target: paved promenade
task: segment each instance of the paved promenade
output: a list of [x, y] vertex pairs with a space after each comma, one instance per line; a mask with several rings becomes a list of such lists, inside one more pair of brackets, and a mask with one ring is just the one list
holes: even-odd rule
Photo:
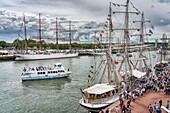
[[[166, 106], [166, 101], [169, 100], [170, 100], [170, 95], [164, 95], [164, 93], [162, 92], [156, 92], [151, 90], [143, 94], [143, 96], [139, 96], [135, 101], [134, 103], [132, 100], [130, 108], [132, 113], [149, 113], [148, 109], [148, 105], [151, 104], [153, 108], [155, 102], [157, 102], [161, 99], [163, 103], [163, 106]], [[119, 104], [119, 102], [117, 102], [108, 107], [110, 110], [111, 108], [111, 113], [115, 113], [115, 106], [118, 106], [119, 106], [119, 108], [119, 113], [121, 113], [121, 112]], [[162, 110], [163, 112], [161, 113], [167, 113], [163, 110]], [[127, 101], [126, 99], [125, 102], [125, 106], [127, 102]]]

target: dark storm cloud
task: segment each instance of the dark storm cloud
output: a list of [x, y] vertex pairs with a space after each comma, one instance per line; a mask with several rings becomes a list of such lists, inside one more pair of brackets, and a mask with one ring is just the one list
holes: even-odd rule
[[170, 3], [170, 0], [158, 0], [158, 2], [163, 3]]
[[108, 3], [107, 1], [109, 0], [14, 0], [16, 1], [12, 0], [5, 1], [7, 0], [1, 0], [0, 2], [0, 6], [3, 7], [5, 7], [9, 9], [20, 11], [24, 11], [24, 12], [28, 11], [36, 13], [45, 13], [51, 15], [60, 15], [67, 16], [65, 15], [71, 16], [78, 17], [82, 16], [87, 18], [88, 16], [95, 17], [104, 16], [108, 14], [105, 14], [108, 6], [109, 1]]
[[[8, 8], [13, 10], [26, 12], [26, 11], [30, 12], [39, 13], [43, 13], [56, 16], [62, 16], [66, 17], [67, 16], [72, 17], [75, 19], [82, 19], [99, 21], [103, 21], [107, 18], [108, 12], [108, 6], [110, 1], [117, 3], [121, 3], [121, 2], [125, 3], [126, 0], [0, 0], [0, 6], [3, 8]], [[170, 21], [170, 0], [131, 0], [138, 9], [145, 12], [145, 16], [152, 21], [152, 24], [157, 28], [164, 30], [163, 28], [164, 26], [169, 29]]]

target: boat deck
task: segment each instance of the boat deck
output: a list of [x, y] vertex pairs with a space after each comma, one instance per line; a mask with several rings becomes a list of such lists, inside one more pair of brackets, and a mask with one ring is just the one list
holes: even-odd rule
[[[141, 96], [138, 97], [135, 101], [134, 103], [132, 100], [130, 108], [132, 113], [149, 113], [148, 109], [148, 105], [151, 104], [153, 108], [155, 102], [157, 102], [161, 99], [163, 103], [163, 104], [161, 105], [166, 106], [166, 101], [169, 100], [170, 100], [170, 95], [165, 95], [162, 91], [158, 92], [156, 92], [151, 90], [145, 93]], [[111, 108], [111, 113], [115, 113], [115, 107], [118, 106], [119, 108], [119, 113], [121, 113], [120, 107], [119, 105], [119, 101], [106, 108], [105, 110], [109, 108], [110, 110]], [[162, 109], [162, 113], [166, 113], [166, 110], [165, 112], [162, 108], [161, 111]], [[125, 106], [127, 102], [127, 101], [126, 99], [125, 102]]]

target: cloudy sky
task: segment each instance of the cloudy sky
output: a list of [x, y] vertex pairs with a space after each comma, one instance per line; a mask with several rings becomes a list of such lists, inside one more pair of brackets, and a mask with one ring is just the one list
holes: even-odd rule
[[[63, 16], [69, 18], [81, 20], [82, 20], [105, 21], [107, 17], [108, 13], [108, 6], [110, 1], [112, 2], [119, 3], [125, 3], [126, 0], [4, 0], [0, 0], [0, 7], [3, 9], [12, 10], [18, 12], [25, 12], [38, 13], [42, 13], [54, 16], [62, 17]], [[170, 35], [170, 6], [170, 0], [131, 0], [136, 7], [141, 11], [145, 11], [145, 16], [153, 22], [151, 23], [155, 26], [155, 30], [154, 34], [160, 36], [163, 34], [161, 33], [166, 33]]]

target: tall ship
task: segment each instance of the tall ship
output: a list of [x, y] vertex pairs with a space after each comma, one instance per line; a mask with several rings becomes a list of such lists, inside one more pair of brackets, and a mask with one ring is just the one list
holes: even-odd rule
[[70, 38], [70, 47], [69, 52], [65, 53], [59, 52], [58, 47], [58, 26], [57, 17], [56, 20], [56, 46], [57, 50], [52, 52], [53, 51], [42, 51], [42, 42], [41, 38], [42, 40], [41, 33], [41, 16], [39, 13], [39, 31], [40, 47], [40, 51], [35, 52], [31, 53], [28, 53], [28, 46], [27, 39], [26, 30], [25, 17], [25, 15], [23, 19], [24, 23], [24, 27], [25, 43], [25, 54], [22, 54], [16, 55], [16, 59], [14, 60], [18, 61], [33, 60], [39, 60], [50, 59], [65, 58], [78, 57], [79, 53], [78, 52], [74, 52], [72, 51], [71, 42], [71, 29], [69, 34]]
[[35, 60], [39, 60], [52, 59], [67, 58], [78, 57], [78, 53], [77, 52], [75, 53], [53, 53], [45, 54], [47, 53], [43, 54], [45, 53], [41, 54], [30, 54], [24, 55], [26, 54], [22, 55], [17, 55], [16, 59], [14, 60], [19, 61], [24, 61]]
[[165, 48], [165, 46], [169, 46], [165, 44], [167, 38], [166, 34], [163, 34], [162, 39], [161, 49], [159, 53], [160, 53], [160, 59], [158, 59], [158, 61], [154, 67], [155, 71], [156, 76], [157, 75], [161, 73], [163, 71], [168, 68], [169, 65], [170, 67], [170, 60], [169, 63], [167, 58], [166, 60], [166, 56], [167, 52]]
[[[132, 30], [132, 28], [130, 29], [128, 23], [129, 25], [129, 6], [130, 2], [131, 1], [127, 0], [126, 4], [117, 4], [110, 2], [109, 14], [108, 21], [109, 29], [108, 27], [109, 34], [108, 32], [109, 44], [107, 47], [105, 57], [99, 64], [97, 69], [92, 72], [95, 75], [91, 76], [87, 76], [89, 77], [87, 88], [83, 89], [81, 89], [82, 97], [82, 98], [79, 103], [82, 107], [91, 112], [98, 113], [103, 109], [107, 108], [109, 106], [115, 102], [118, 101], [119, 97], [123, 92], [127, 91], [127, 94], [128, 93], [138, 86], [135, 86], [136, 81], [140, 79], [145, 75], [146, 75], [146, 72], [142, 72], [138, 70], [135, 67], [132, 63], [131, 59], [129, 57], [128, 50], [130, 41], [130, 37], [129, 30]], [[123, 31], [124, 31], [123, 44], [122, 50], [123, 48], [123, 54], [120, 63], [113, 58], [112, 51], [113, 48], [112, 43], [112, 32], [116, 30], [121, 30], [119, 29], [121, 28], [117, 29], [112, 28], [112, 14], [117, 13], [116, 11], [112, 12], [112, 5], [122, 6], [125, 7], [125, 21]], [[99, 80], [98, 83], [93, 83], [96, 78], [100, 79]], [[131, 13], [136, 13], [138, 14], [140, 12], [133, 12]], [[97, 66], [91, 66], [93, 68]], [[103, 67], [100, 65], [104, 65]], [[124, 12], [119, 12], [122, 13]], [[142, 55], [142, 50], [141, 53]]]

